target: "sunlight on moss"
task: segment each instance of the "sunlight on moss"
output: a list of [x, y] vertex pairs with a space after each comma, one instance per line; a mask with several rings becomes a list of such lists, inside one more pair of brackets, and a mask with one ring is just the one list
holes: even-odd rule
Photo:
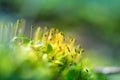
[[[96, 77], [95, 76], [90, 69], [88, 69], [86, 65], [81, 58], [81, 54], [82, 54], [84, 50], [78, 45], [79, 46], [75, 45], [74, 46], [75, 40], [74, 38], [69, 38], [68, 36], [64, 35], [64, 33], [59, 31], [59, 30], [54, 28], [50, 29], [50, 30], [45, 27], [44, 29], [38, 27], [34, 34], [33, 33], [33, 26], [31, 26], [30, 35], [30, 37], [25, 37], [24, 35], [25, 21], [23, 20], [18, 20], [16, 24], [12, 24], [5, 27], [3, 26], [5, 25], [0, 25], [0, 50], [0, 79], [5, 80], [3, 79], [16, 80], [16, 79], [23, 80], [92, 80]], [[7, 29], [8, 31], [5, 30]], [[10, 35], [9, 33], [10, 31]]]

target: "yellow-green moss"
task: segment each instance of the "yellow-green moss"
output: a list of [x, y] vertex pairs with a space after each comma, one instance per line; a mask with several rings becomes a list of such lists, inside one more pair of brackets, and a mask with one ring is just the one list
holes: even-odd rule
[[[10, 34], [8, 33], [4, 30], [4, 26], [3, 25], [0, 29], [1, 31], [0, 38], [0, 57], [1, 55], [0, 62], [1, 60], [0, 67], [0, 79], [19, 80], [93, 80], [94, 76], [92, 74], [84, 65], [84, 63], [82, 63], [81, 56], [84, 50], [78, 45], [79, 46], [74, 46], [75, 40], [74, 38], [70, 38], [65, 35], [57, 29], [53, 28], [49, 30], [47, 28], [41, 29], [39, 26], [33, 35], [33, 26], [31, 26], [30, 33], [29, 31], [30, 37], [25, 37], [24, 35], [24, 31], [25, 21], [23, 20], [18, 20], [17, 23], [11, 26], [9, 25], [6, 27], [10, 30], [8, 32], [10, 31]], [[6, 41], [4, 40], [7, 40], [7, 46], [5, 46]], [[10, 37], [8, 39], [8, 36], [12, 36]]]

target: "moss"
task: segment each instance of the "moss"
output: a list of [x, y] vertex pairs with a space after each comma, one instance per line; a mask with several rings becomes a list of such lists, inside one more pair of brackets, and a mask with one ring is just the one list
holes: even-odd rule
[[[8, 40], [7, 46], [4, 45], [7, 43], [0, 43], [0, 67], [0, 79], [5, 80], [5, 79], [12, 80], [94, 80], [94, 77], [92, 72], [86, 68], [85, 64], [82, 61], [81, 56], [83, 52], [83, 50], [79, 45], [77, 46], [74, 45], [75, 41], [75, 39], [74, 38], [70, 38], [64, 35], [62, 31], [61, 33], [59, 30], [53, 28], [49, 30], [47, 28], [41, 29], [39, 26], [37, 29], [35, 33], [36, 34], [32, 34], [33, 27], [31, 27], [30, 36], [30, 38], [24, 36], [24, 20], [18, 20], [15, 26], [11, 27], [7, 26], [9, 29], [13, 31], [12, 34], [7, 34], [6, 37], [11, 36], [13, 37], [9, 38], [4, 38], [1, 42], [5, 40], [5, 39], [9, 39]], [[1, 31], [5, 31], [3, 26]], [[1, 39], [4, 35], [4, 34], [0, 36]]]

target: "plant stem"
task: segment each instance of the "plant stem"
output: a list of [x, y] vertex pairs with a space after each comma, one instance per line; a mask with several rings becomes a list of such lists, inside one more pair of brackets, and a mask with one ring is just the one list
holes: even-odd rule
[[93, 70], [97, 73], [108, 74], [108, 75], [111, 74], [120, 74], [120, 67], [97, 67]]

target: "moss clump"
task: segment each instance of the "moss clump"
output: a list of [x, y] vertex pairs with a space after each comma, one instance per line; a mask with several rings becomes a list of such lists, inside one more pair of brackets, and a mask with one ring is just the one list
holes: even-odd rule
[[93, 80], [94, 76], [92, 75], [91, 71], [87, 69], [84, 63], [82, 63], [81, 56], [84, 50], [78, 45], [79, 46], [74, 46], [75, 40], [74, 38], [67, 38], [63, 33], [58, 30], [53, 28], [49, 30], [47, 28], [41, 29], [39, 26], [35, 32], [34, 37], [33, 34], [33, 27], [31, 27], [30, 34], [30, 38], [24, 36], [24, 21], [18, 20], [16, 24], [10, 26], [9, 24], [6, 29], [8, 28], [8, 32], [10, 31], [10, 35], [9, 33], [7, 33], [3, 25], [1, 28], [1, 34], [0, 38], [2, 38], [0, 42], [0, 79], [3, 80], [48, 80]]

